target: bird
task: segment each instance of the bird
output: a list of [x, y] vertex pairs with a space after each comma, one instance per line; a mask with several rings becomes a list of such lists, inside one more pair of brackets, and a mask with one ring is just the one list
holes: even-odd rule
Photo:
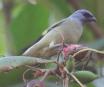
[[57, 22], [45, 30], [42, 35], [40, 39], [39, 37], [39, 41], [38, 39], [37, 42], [28, 48], [22, 55], [25, 56], [41, 57], [49, 57], [53, 55], [55, 55], [53, 51], [53, 53], [45, 52], [43, 51], [47, 48], [52, 46], [51, 45], [59, 44], [62, 43], [62, 38], [63, 40], [63, 42], [68, 44], [72, 44], [73, 42], [73, 44], [78, 42], [83, 32], [83, 28], [85, 23], [90, 22], [96, 22], [96, 18], [89, 10], [85, 9], [81, 9], [77, 10], [69, 16], [68, 17], [61, 20], [62, 21]]

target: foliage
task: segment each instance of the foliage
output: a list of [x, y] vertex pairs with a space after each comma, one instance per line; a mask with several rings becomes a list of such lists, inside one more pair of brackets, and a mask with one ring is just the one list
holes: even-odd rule
[[[7, 20], [5, 16], [4, 10], [2, 6], [2, 0], [0, 0], [0, 55], [8, 55], [8, 53], [13, 55], [17, 55], [20, 54], [25, 47], [30, 46], [30, 42], [32, 44], [40, 35], [43, 31], [45, 29], [56, 21], [60, 19], [64, 18], [71, 14], [74, 10], [71, 6], [72, 5], [68, 4], [67, 0], [34, 0], [38, 3], [34, 4], [28, 3], [27, 0], [10, 0], [14, 2], [14, 5], [12, 9], [11, 15], [11, 19], [8, 24]], [[81, 6], [93, 12], [97, 18], [97, 23], [102, 27], [102, 31], [104, 31], [104, 19], [103, 14], [104, 16], [103, 5], [104, 1], [102, 0], [82, 0]], [[2, 84], [2, 87], [11, 87], [11, 85], [15, 85], [21, 82], [21, 77], [24, 70], [21, 70], [17, 69], [16, 71], [14, 70], [6, 74], [0, 74], [0, 87]], [[104, 41], [103, 39], [99, 40], [96, 39], [93, 34], [89, 28], [90, 27], [85, 26], [84, 32], [79, 43], [87, 43], [88, 46], [91, 47], [104, 50]], [[8, 52], [8, 50], [13, 50], [10, 52]], [[8, 1], [6, 0], [4, 0], [4, 1]], [[9, 35], [8, 33], [9, 31]], [[94, 44], [93, 42], [94, 40]], [[18, 79], [15, 79], [16, 78]]]

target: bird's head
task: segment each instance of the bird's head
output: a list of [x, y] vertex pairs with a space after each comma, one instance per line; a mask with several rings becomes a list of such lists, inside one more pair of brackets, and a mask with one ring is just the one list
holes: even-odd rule
[[96, 22], [96, 17], [89, 11], [85, 9], [80, 9], [76, 11], [71, 15], [71, 17], [79, 19], [82, 23], [89, 22]]

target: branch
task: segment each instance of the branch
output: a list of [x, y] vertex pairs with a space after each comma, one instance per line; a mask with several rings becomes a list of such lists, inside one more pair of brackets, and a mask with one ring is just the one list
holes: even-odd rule
[[91, 22], [93, 23], [88, 23], [88, 25], [91, 29], [91, 30], [96, 38], [104, 38], [104, 33], [101, 28], [101, 27], [98, 26], [97, 23]]
[[5, 23], [5, 30], [6, 44], [6, 50], [8, 53], [9, 54], [14, 54], [15, 52], [13, 49], [13, 43], [12, 36], [10, 30], [10, 26], [12, 19], [12, 12], [14, 5], [14, 0], [2, 0], [3, 6], [3, 10], [5, 21], [4, 19]]
[[72, 7], [76, 10], [80, 9], [80, 0], [66, 0], [68, 1], [71, 6], [72, 4]]
[[3, 9], [5, 17], [5, 21], [7, 26], [10, 24], [11, 20], [11, 12], [13, 8], [14, 2], [13, 4], [13, 0], [3, 0]]
[[[17, 56], [10, 56], [6, 57], [1, 57], [0, 60], [0, 72], [4, 72], [9, 71], [14, 68], [23, 66], [28, 65], [34, 65], [42, 63], [56, 63], [56, 61], [54, 60], [41, 59], [43, 58], [39, 57], [40, 58], [34, 57], [18, 56]], [[65, 44], [67, 45], [63, 48], [62, 52], [64, 56], [64, 57], [68, 57], [68, 55], [72, 55], [76, 60], [79, 60], [84, 58], [86, 53], [90, 51], [94, 54], [92, 57], [93, 58], [95, 58], [96, 55], [97, 59], [103, 59], [104, 57], [104, 51], [100, 51], [93, 49], [85, 47], [81, 46], [83, 45], [70, 44], [72, 45]], [[43, 53], [40, 55], [39, 56], [45, 57], [46, 55], [48, 58], [49, 59], [51, 58], [49, 57], [53, 55], [50, 53], [53, 53], [57, 55], [57, 53], [60, 49], [61, 47], [62, 49], [62, 44], [57, 44], [53, 46], [53, 47], [45, 49]]]
[[48, 63], [53, 63], [56, 61], [52, 60], [48, 60], [34, 57], [18, 56], [9, 56], [7, 57], [1, 57], [0, 60], [0, 72], [6, 72], [11, 70], [17, 67], [19, 67], [27, 65], [33, 65], [45, 63], [45, 64]]

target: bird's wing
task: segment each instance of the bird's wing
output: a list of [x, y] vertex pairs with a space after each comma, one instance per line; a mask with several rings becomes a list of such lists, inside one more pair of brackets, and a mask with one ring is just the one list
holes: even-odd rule
[[37, 38], [39, 39], [37, 39], [30, 44], [21, 51], [23, 51], [27, 50], [29, 47], [41, 40], [41, 38], [43, 38], [45, 34], [46, 34], [53, 29], [61, 24], [66, 20], [64, 19], [62, 20], [57, 22], [44, 31], [40, 37]]
[[51, 26], [42, 33], [43, 36], [56, 27], [63, 23], [66, 19], [64, 19], [62, 20], [57, 22]]
[[44, 36], [50, 31], [64, 22], [66, 19], [64, 19], [62, 20], [57, 22], [48, 28], [44, 31], [43, 32], [42, 34], [39, 38], [35, 40], [34, 44], [40, 40], [42, 40], [40, 39]]

